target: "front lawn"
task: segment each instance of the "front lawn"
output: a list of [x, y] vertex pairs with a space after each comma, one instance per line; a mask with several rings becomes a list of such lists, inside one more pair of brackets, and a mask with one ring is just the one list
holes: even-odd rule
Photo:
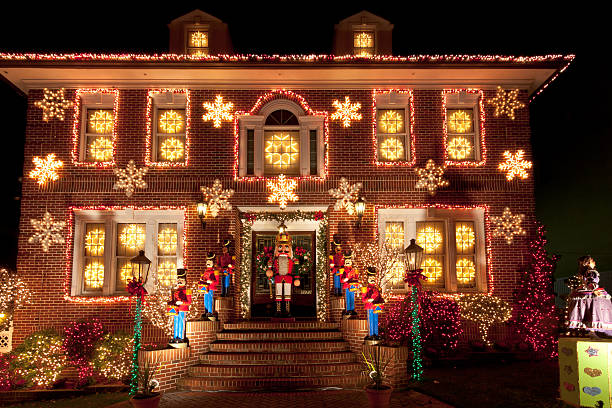
[[106, 393], [94, 394], [72, 398], [66, 398], [55, 400], [49, 400], [23, 403], [10, 406], [6, 408], [76, 408], [80, 407], [95, 408], [103, 408], [128, 399], [128, 394], [124, 392], [120, 393]]

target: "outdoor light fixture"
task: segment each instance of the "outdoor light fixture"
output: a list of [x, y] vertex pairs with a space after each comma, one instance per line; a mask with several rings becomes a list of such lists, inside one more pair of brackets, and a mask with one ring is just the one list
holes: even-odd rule
[[[144, 286], [146, 284], [151, 264], [151, 260], [146, 257], [144, 253], [144, 250], [140, 250], [138, 255], [129, 261], [134, 265], [132, 269], [132, 274], [137, 267], [138, 276], [137, 277], [138, 282]], [[144, 274], [144, 279], [142, 278]]]
[[406, 258], [405, 258], [407, 270], [410, 272], [414, 272], [420, 269], [422, 261], [424, 250], [423, 248], [416, 244], [415, 239], [410, 239], [410, 246], [406, 247], [404, 251]]
[[362, 219], [365, 212], [366, 207], [366, 203], [362, 196], [359, 196], [355, 203], [354, 204], [355, 212], [358, 218], [358, 219], [355, 225], [356, 228], [360, 228]]
[[207, 211], [208, 205], [206, 202], [200, 201], [197, 205], [197, 212], [200, 219], [201, 220], [202, 228], [205, 229], [206, 224], [205, 219]]
[[285, 221], [281, 221], [281, 223], [278, 227], [278, 230], [279, 234], [282, 234], [286, 232], [287, 231], [287, 227], [284, 222]]

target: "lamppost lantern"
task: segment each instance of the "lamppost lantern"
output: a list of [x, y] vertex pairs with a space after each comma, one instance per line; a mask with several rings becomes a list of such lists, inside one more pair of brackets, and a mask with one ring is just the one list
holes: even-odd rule
[[416, 239], [410, 239], [410, 245], [404, 249], [406, 258], [407, 268], [411, 273], [419, 269], [420, 269], [422, 261], [424, 250], [423, 248], [416, 244]]
[[363, 197], [361, 196], [360, 195], [354, 204], [355, 212], [358, 218], [357, 222], [356, 223], [356, 228], [358, 228], [361, 226], [361, 222], [366, 208], [366, 203]]
[[137, 267], [138, 277], [137, 275], [138, 282], [144, 286], [146, 284], [151, 264], [151, 260], [150, 260], [144, 255], [144, 250], [140, 250], [138, 255], [131, 259], [130, 261], [134, 266], [132, 270]]
[[205, 219], [207, 211], [208, 205], [205, 201], [201, 201], [197, 203], [197, 212], [202, 224], [202, 228], [204, 229], [206, 225]]

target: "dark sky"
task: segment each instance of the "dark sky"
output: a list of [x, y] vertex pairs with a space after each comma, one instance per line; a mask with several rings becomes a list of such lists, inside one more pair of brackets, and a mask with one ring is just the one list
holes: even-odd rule
[[[0, 52], [102, 52], [162, 53], [167, 51], [168, 37], [167, 23], [197, 7], [228, 23], [236, 53], [279, 54], [331, 53], [333, 25], [342, 19], [365, 9], [391, 21], [395, 26], [393, 34], [394, 55], [429, 54], [496, 54], [535, 55], [559, 53], [578, 55], [573, 65], [530, 105], [535, 168], [537, 216], [548, 228], [549, 250], [562, 256], [556, 275], [565, 276], [574, 273], [576, 257], [589, 252], [598, 260], [598, 270], [612, 270], [612, 218], [610, 214], [612, 195], [612, 161], [608, 159], [612, 150], [612, 88], [609, 77], [612, 58], [604, 51], [610, 48], [609, 22], [605, 22], [596, 10], [557, 7], [560, 3], [547, 2], [541, 6], [531, 2], [491, 2], [481, 4], [466, 1], [449, 3], [433, 2], [417, 6], [412, 2], [351, 2], [346, 4], [303, 2], [263, 2], [192, 2], [144, 3], [140, 6], [109, 2], [81, 3], [78, 7], [63, 8], [56, 2], [42, 7], [30, 2], [2, 7], [0, 27]], [[0, 162], [0, 171], [3, 179], [0, 202], [3, 218], [0, 222], [0, 264], [15, 265], [18, 222], [20, 185], [18, 180], [23, 170], [23, 144], [25, 129], [25, 100], [5, 83], [0, 81], [0, 112], [4, 157]]]

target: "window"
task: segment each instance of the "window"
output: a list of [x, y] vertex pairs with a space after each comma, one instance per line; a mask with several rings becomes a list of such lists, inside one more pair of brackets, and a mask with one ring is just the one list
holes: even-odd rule
[[209, 55], [209, 36], [208, 29], [203, 27], [201, 28], [191, 27], [187, 29], [186, 37], [187, 43], [186, 49], [188, 55], [200, 56]]
[[481, 144], [483, 139], [480, 118], [482, 98], [479, 91], [451, 91], [444, 91], [446, 147], [445, 156], [447, 164], [462, 164], [472, 165], [479, 164], [483, 155]]
[[276, 176], [282, 174], [289, 176], [320, 176], [324, 167], [323, 142], [324, 116], [309, 115], [297, 104], [288, 100], [279, 99], [270, 102], [261, 109], [258, 115], [247, 115], [239, 117], [239, 176]]
[[152, 262], [146, 290], [153, 290], [156, 281], [165, 286], [171, 286], [176, 278], [176, 269], [182, 267], [182, 237], [184, 215], [182, 210], [130, 210], [113, 211], [75, 210], [75, 223], [72, 295], [81, 295], [100, 296], [118, 294], [126, 294], [126, 286], [128, 282], [137, 271], [129, 261], [142, 250]]
[[372, 30], [357, 30], [353, 32], [353, 45], [354, 55], [359, 56], [371, 56], [375, 54], [375, 32]]
[[376, 119], [375, 132], [376, 145], [377, 147], [376, 155], [378, 163], [391, 164], [398, 164], [410, 162], [412, 158], [410, 134], [410, 103], [411, 93], [408, 91], [403, 93], [395, 92], [391, 92], [375, 94], [375, 115]]
[[[427, 280], [423, 282], [424, 287], [429, 290], [454, 292], [486, 291], [486, 256], [484, 236], [484, 210], [480, 208], [451, 210], [431, 208], [427, 209], [379, 209], [379, 236], [393, 246], [402, 248], [406, 247], [411, 238], [415, 238], [417, 243], [424, 249], [422, 268]], [[393, 278], [392, 289], [403, 288], [403, 267], [398, 264]]]
[[80, 145], [78, 155], [79, 161], [92, 164], [101, 163], [109, 163], [113, 161], [117, 95], [114, 93], [83, 93], [80, 97], [81, 114]]
[[[387, 221], [384, 226], [385, 230], [385, 242], [395, 249], [403, 250], [406, 246], [404, 239], [404, 222]], [[391, 271], [392, 277], [389, 279], [392, 289], [404, 288], [404, 284], [403, 280], [405, 273], [405, 268], [403, 260], [399, 260], [392, 266]]]
[[188, 104], [188, 92], [186, 90], [178, 92], [169, 92], [149, 91], [149, 98], [151, 117], [152, 123], [150, 127], [151, 131], [151, 153], [150, 151], [151, 160], [154, 164], [165, 165], [183, 165], [186, 163], [188, 154], [187, 150], [188, 146], [188, 117], [189, 113]]

